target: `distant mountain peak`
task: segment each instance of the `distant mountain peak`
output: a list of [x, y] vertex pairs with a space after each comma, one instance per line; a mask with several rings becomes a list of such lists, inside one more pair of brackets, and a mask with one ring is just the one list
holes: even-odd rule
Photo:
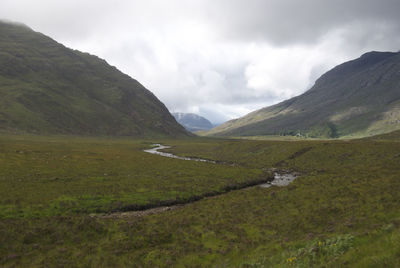
[[0, 19], [0, 24], [4, 24], [8, 26], [13, 26], [25, 28], [33, 31], [29, 26], [23, 23], [10, 20], [4, 19]]
[[369, 51], [371, 52], [367, 52], [361, 55], [359, 59], [367, 58], [384, 59], [384, 58], [392, 56], [399, 53], [400, 52], [396, 52], [384, 51], [385, 52], [379, 51]]
[[172, 114], [178, 122], [179, 123], [183, 126], [190, 131], [194, 131], [207, 130], [211, 129], [213, 126], [211, 122], [207, 119], [199, 115], [192, 113], [184, 113], [179, 112], [175, 113], [172, 113]]
[[396, 52], [384, 52], [372, 51], [364, 54], [359, 58], [354, 60], [353, 62], [356, 62], [361, 65], [372, 65], [387, 59], [400, 53]]

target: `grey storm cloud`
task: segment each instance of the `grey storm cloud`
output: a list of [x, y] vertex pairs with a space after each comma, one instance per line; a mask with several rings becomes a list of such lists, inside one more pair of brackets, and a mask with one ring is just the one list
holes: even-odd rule
[[214, 123], [241, 116], [254, 110], [300, 94], [309, 88], [320, 75], [334, 66], [371, 50], [383, 50], [396, 51], [400, 50], [400, 0], [334, 0], [183, 0], [138, 0], [134, 1], [118, 0], [68, 0], [2, 0], [0, 6], [0, 19], [22, 22], [72, 48], [98, 55], [142, 83], [160, 98], [172, 112], [195, 112], [207, 117]]
[[249, 0], [245, 1], [239, 0], [222, 0], [220, 1], [215, 1], [213, 6], [217, 6], [213, 11], [211, 17], [215, 24], [221, 27], [226, 36], [229, 37], [247, 40], [266, 40], [279, 45], [298, 43], [305, 43], [316, 42], [322, 36], [328, 32], [340, 28], [344, 28], [354, 24], [362, 24], [366, 26], [365, 31], [372, 31], [384, 27], [393, 30], [393, 34], [397, 34], [399, 29], [400, 21], [399, 10], [400, 12], [400, 1], [396, 0], [385, 0], [381, 1], [371, 0], [337, 0], [333, 1], [313, 0], [304, 0], [300, 1], [292, 0]]

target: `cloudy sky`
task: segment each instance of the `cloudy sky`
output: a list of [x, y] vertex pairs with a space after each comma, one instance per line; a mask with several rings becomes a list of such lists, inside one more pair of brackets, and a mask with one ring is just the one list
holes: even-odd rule
[[301, 93], [310, 88], [319, 76], [336, 65], [372, 50], [385, 51], [398, 51], [400, 47], [400, 0], [394, 0], [225, 0], [34, 0], [0, 0], [0, 18], [24, 23], [34, 29], [47, 35], [69, 47], [97, 55], [139, 81], [154, 93], [173, 112], [194, 112], [207, 117], [215, 123], [238, 117], [256, 109], [273, 104]]

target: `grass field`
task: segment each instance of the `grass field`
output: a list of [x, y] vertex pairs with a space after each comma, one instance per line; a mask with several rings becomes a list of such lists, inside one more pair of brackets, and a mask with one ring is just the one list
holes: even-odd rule
[[[100, 138], [17, 136], [0, 135], [0, 267], [7, 267], [225, 267], [336, 267], [340, 266], [363, 267], [400, 266], [400, 132], [367, 139], [344, 141], [303, 140], [289, 141], [230, 140], [197, 138], [174, 140], [144, 140]], [[194, 197], [212, 193], [223, 193], [228, 188], [269, 176], [267, 170], [273, 167], [298, 172], [303, 175], [286, 187], [259, 188], [255, 187], [232, 191], [184, 205], [180, 208], [146, 216], [100, 217], [92, 213], [104, 213], [148, 205], [156, 205], [168, 200], [190, 201]], [[179, 155], [211, 159], [225, 163], [216, 164], [165, 158], [142, 152], [154, 142], [172, 146], [169, 151]]]
[[229, 186], [266, 177], [266, 173], [259, 169], [206, 163], [165, 158], [148, 154], [142, 151], [151, 146], [152, 142], [123, 139], [114, 140], [108, 139], [67, 138], [55, 137], [51, 138], [33, 137], [29, 138], [21, 137], [1, 137], [0, 142], [1, 151], [0, 156], [0, 184], [1, 216], [7, 218], [38, 216], [45, 215], [49, 216], [96, 212], [106, 212], [121, 209], [129, 205], [148, 205], [167, 200], [186, 199], [206, 193], [218, 192]]

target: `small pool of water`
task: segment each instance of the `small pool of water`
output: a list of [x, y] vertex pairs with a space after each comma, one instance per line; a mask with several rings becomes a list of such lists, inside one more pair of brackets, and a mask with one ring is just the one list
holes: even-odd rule
[[286, 174], [280, 174], [276, 172], [274, 172], [274, 180], [269, 183], [260, 184], [259, 186], [263, 188], [268, 188], [274, 185], [274, 186], [278, 186], [280, 187], [289, 185], [292, 182], [296, 179], [296, 176], [293, 174], [288, 173]]

